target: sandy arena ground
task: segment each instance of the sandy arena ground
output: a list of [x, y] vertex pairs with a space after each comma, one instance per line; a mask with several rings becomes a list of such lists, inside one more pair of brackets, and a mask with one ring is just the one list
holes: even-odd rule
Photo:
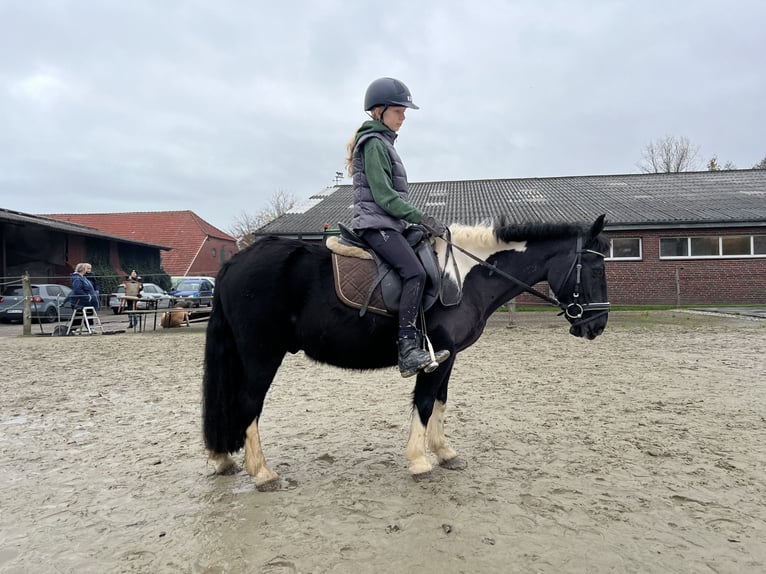
[[427, 480], [411, 480], [403, 454], [408, 433], [410, 382], [393, 371], [347, 372], [309, 362], [301, 355], [287, 357], [267, 400], [261, 427], [265, 455], [282, 480], [275, 492], [259, 492], [245, 473], [215, 477], [203, 451], [200, 429], [200, 395], [204, 327], [111, 336], [0, 338], [2, 400], [0, 406], [0, 573], [78, 572], [306, 573], [581, 572], [766, 572], [766, 322], [678, 312], [613, 312], [606, 334], [591, 342], [569, 336], [563, 320], [549, 313], [520, 314], [516, 326], [507, 328], [505, 315], [496, 317], [476, 346], [458, 356], [447, 411], [447, 435], [468, 466], [460, 472], [437, 468]]

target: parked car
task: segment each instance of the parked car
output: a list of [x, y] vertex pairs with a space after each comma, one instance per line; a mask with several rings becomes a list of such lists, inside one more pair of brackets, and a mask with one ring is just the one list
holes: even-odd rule
[[[137, 302], [136, 308], [139, 310], [146, 309], [148, 301], [157, 301], [157, 308], [170, 308], [174, 303], [174, 298], [159, 286], [153, 283], [143, 283], [143, 288], [141, 291], [141, 297]], [[109, 294], [108, 305], [114, 314], [119, 314], [120, 301], [125, 292], [125, 285], [121, 284], [118, 288], [116, 293]]]
[[[70, 305], [62, 306], [71, 292], [69, 287], [57, 284], [32, 284], [31, 315], [33, 320], [50, 322], [56, 322], [59, 318], [67, 320], [72, 316], [72, 309]], [[23, 291], [21, 285], [6, 286], [0, 297], [0, 322], [21, 322], [23, 318]]]
[[201, 305], [212, 306], [214, 284], [210, 280], [203, 278], [185, 278], [179, 282], [175, 289], [169, 293], [178, 300], [187, 300], [195, 307], [200, 307]]
[[181, 281], [192, 280], [205, 280], [209, 281], [212, 285], [214, 290], [215, 286], [215, 277], [207, 276], [171, 276], [171, 287], [170, 291], [176, 290], [178, 285]]

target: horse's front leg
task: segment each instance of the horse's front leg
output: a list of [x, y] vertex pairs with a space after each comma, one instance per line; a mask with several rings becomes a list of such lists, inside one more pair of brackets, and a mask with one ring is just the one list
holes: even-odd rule
[[410, 463], [409, 470], [413, 477], [426, 474], [432, 470], [432, 466], [427, 457], [426, 446], [426, 427], [421, 420], [423, 407], [417, 408], [417, 407], [412, 410], [410, 433], [406, 449], [405, 455]]
[[274, 482], [278, 479], [278, 475], [268, 466], [264, 455], [262, 449], [258, 427], [258, 418], [256, 418], [246, 430], [245, 453], [244, 461], [246, 470], [250, 476], [255, 477], [255, 483], [257, 488], [261, 488]]
[[444, 412], [447, 394], [447, 387], [454, 362], [454, 345], [448, 340], [437, 341], [433, 336], [434, 345], [440, 348], [446, 348], [453, 354], [432, 373], [421, 372], [418, 375], [413, 396], [413, 411], [410, 432], [405, 454], [410, 463], [409, 470], [414, 477], [428, 473], [433, 469], [427, 457], [428, 447], [434, 452], [440, 464], [455, 458], [457, 454], [448, 446], [444, 432]]
[[463, 468], [462, 462], [458, 457], [457, 452], [449, 446], [444, 429], [444, 421], [446, 408], [446, 404], [438, 399], [434, 404], [431, 416], [430, 416], [426, 430], [426, 436], [427, 446], [430, 451], [434, 453], [437, 458], [439, 465], [449, 469], [455, 470]]

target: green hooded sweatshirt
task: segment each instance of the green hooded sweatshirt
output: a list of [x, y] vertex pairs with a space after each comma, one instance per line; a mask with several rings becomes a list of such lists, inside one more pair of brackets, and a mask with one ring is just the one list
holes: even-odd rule
[[[370, 138], [365, 143], [361, 151], [365, 174], [375, 202], [383, 209], [392, 216], [415, 224], [420, 223], [423, 217], [423, 213], [407, 201], [403, 200], [392, 184], [392, 166], [391, 159], [384, 144], [376, 138]], [[369, 120], [362, 124], [355, 136], [355, 141], [367, 134], [375, 132], [390, 132], [389, 128], [379, 121]]]

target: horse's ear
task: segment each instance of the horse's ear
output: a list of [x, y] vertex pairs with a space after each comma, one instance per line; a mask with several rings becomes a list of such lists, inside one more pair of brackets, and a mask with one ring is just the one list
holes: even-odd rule
[[605, 214], [601, 214], [596, 220], [593, 225], [591, 229], [591, 236], [594, 237], [598, 236], [603, 230], [605, 225]]

